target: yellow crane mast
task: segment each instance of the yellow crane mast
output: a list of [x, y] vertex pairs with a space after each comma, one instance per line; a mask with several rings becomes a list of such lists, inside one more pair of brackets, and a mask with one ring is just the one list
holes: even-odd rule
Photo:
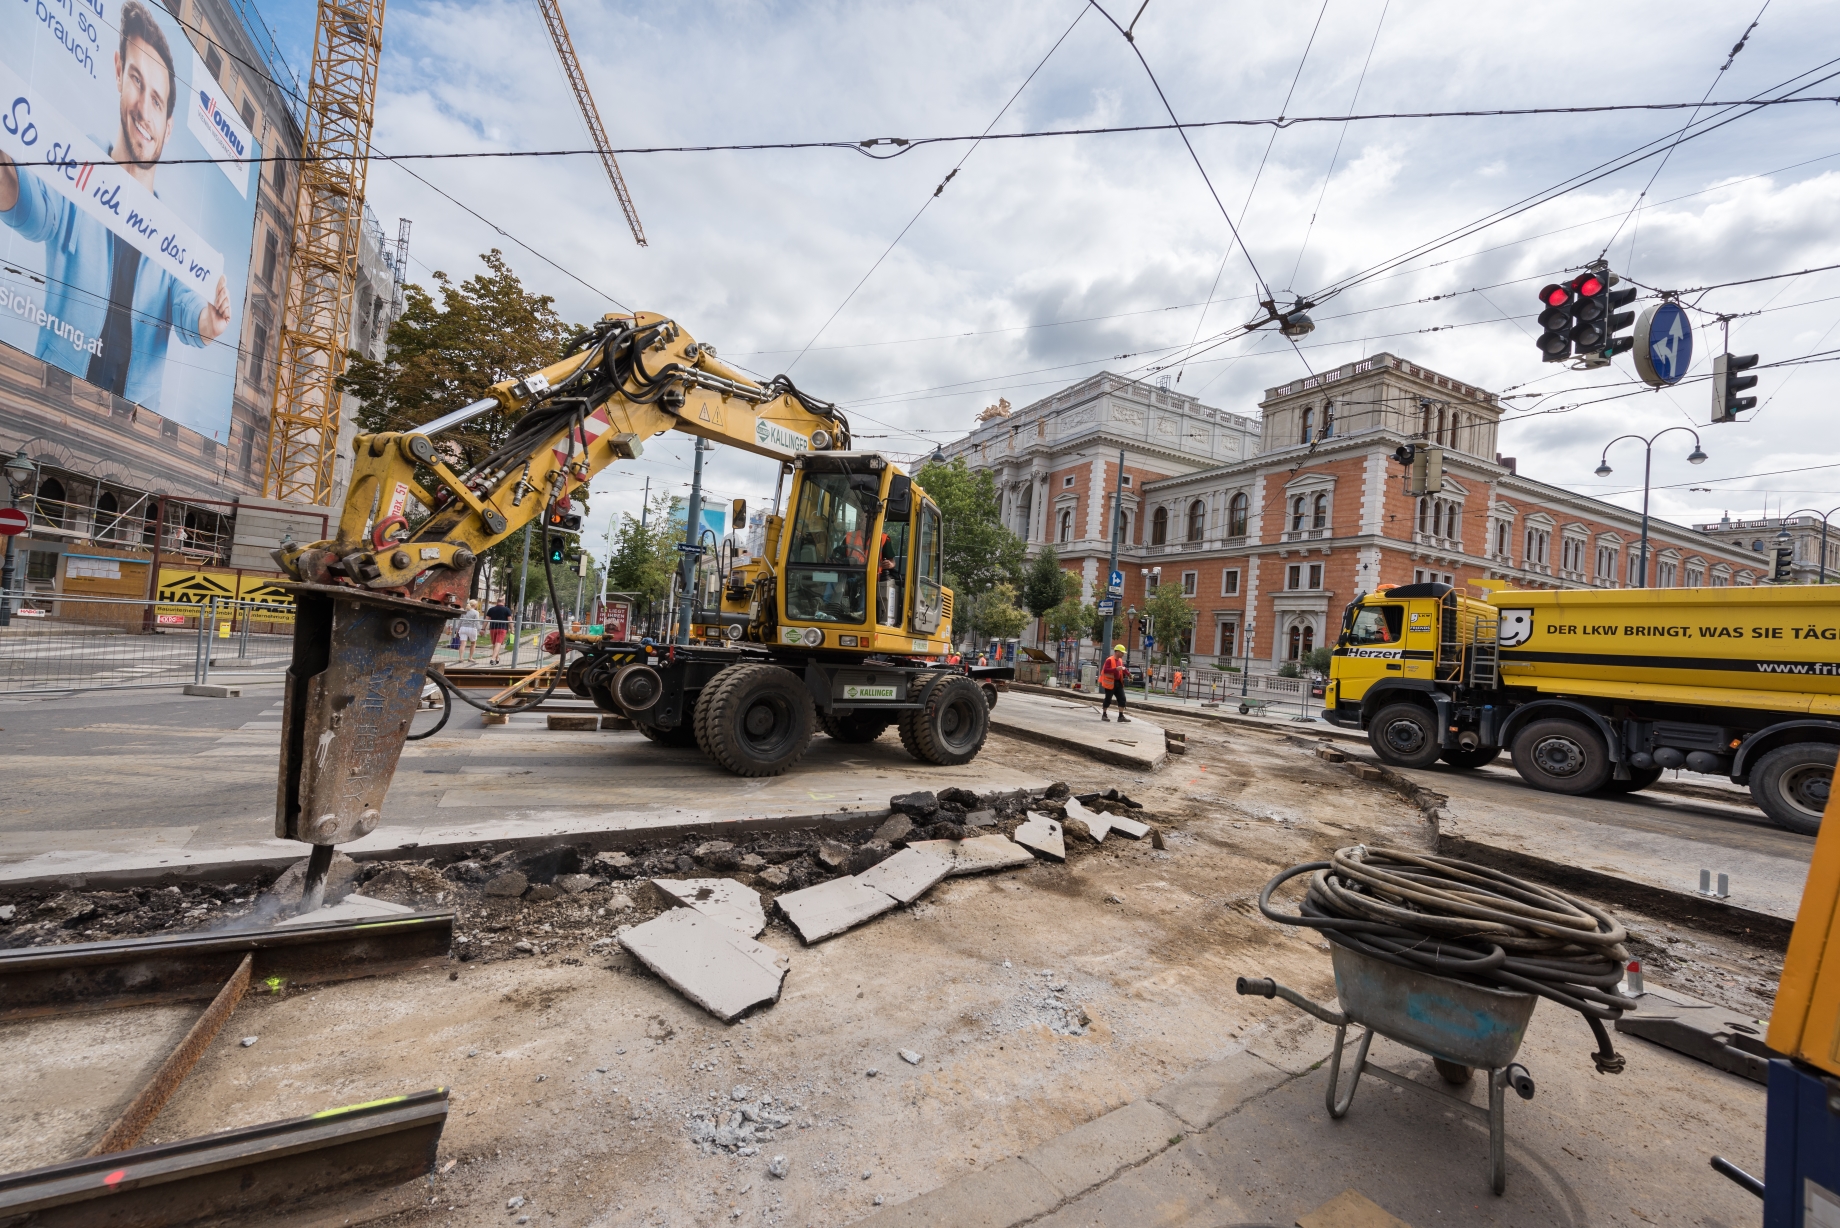
[[592, 142], [596, 148], [636, 243], [641, 246], [648, 245], [643, 229], [611, 147], [556, 0], [534, 0], [547, 26], [569, 85], [574, 93]]

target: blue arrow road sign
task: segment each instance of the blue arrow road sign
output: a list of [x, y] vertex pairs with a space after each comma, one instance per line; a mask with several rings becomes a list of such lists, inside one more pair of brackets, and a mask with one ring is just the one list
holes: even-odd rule
[[1124, 577], [1122, 570], [1112, 570], [1109, 575], [1109, 590], [1114, 595], [1123, 595]]
[[1116, 603], [1109, 600], [1102, 600], [1097, 605], [1097, 612], [1102, 616], [1109, 616], [1115, 614], [1116, 610]]
[[1661, 387], [1674, 385], [1685, 375], [1691, 363], [1693, 342], [1691, 326], [1685, 312], [1675, 301], [1664, 301], [1648, 308], [1639, 319], [1635, 332], [1633, 350], [1640, 379], [1652, 386]]

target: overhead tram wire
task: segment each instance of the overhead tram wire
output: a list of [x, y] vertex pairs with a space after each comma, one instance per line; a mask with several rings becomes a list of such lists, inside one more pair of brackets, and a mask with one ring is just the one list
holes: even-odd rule
[[[1280, 119], [1289, 109], [1289, 105], [1306, 64], [1315, 39], [1328, 6], [1329, 0], [1324, 0], [1280, 109]], [[1280, 128], [1273, 126], [1241, 211], [1240, 224], [1244, 222]], [[1191, 347], [1198, 337], [1232, 251], [1230, 244], [1223, 256], [1210, 289], [1207, 302], [1199, 316], [1190, 342]], [[1180, 383], [1185, 364], [1178, 365], [1175, 383]]]
[[[922, 205], [805, 345], [787, 366], [787, 374], [799, 362], [902, 240], [912, 227], [952, 181], [982, 141], [976, 139]], [[1084, 17], [1086, 10], [1082, 7], [1070, 24], [1005, 103], [984, 131], [986, 137]]]
[[[1338, 135], [1337, 143], [1324, 178], [1318, 201], [1312, 211], [1290, 281], [1294, 285], [1301, 267], [1301, 263], [1310, 241], [1314, 225], [1323, 203], [1348, 129], [1348, 124], [1344, 122]], [[1358, 99], [1390, 6], [1390, 0], [1385, 0], [1369, 50], [1363, 64], [1350, 104], [1350, 111], [1358, 104]]]

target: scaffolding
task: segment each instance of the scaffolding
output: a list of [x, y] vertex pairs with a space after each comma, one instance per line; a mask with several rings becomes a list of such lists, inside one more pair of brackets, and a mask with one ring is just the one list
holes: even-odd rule
[[266, 498], [321, 506], [330, 499], [340, 419], [340, 393], [336, 382], [344, 369], [363, 228], [363, 210], [384, 13], [384, 0], [320, 0], [294, 217], [285, 313], [280, 338], [279, 363], [263, 486]]

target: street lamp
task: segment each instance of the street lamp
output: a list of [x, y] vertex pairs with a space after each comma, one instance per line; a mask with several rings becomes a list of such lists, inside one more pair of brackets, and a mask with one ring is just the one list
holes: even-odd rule
[[1798, 509], [1782, 518], [1783, 522], [1777, 539], [1787, 546], [1792, 540], [1787, 529], [1787, 516], [1796, 516], [1805, 512], [1819, 516], [1822, 523], [1820, 546], [1819, 583], [1826, 584], [1826, 550], [1830, 517], [1840, 512], [1840, 506], [1823, 513], [1811, 508]]
[[1594, 472], [1599, 478], [1609, 476], [1613, 471], [1606, 461], [1609, 447], [1630, 438], [1645, 444], [1644, 480], [1642, 498], [1639, 579], [1637, 587], [1647, 588], [1648, 540], [1650, 477], [1652, 466], [1652, 449], [1656, 440], [1671, 431], [1684, 430], [1694, 436], [1694, 448], [1686, 459], [1693, 465], [1703, 464], [1707, 457], [1696, 431], [1687, 426], [1672, 426], [1648, 437], [1631, 434], [1620, 436], [1606, 444], [1600, 459], [1600, 464]]
[[[23, 451], [9, 460], [0, 469], [4, 474], [10, 493], [10, 507], [17, 509], [20, 495], [32, 486], [38, 470], [36, 464]], [[11, 612], [11, 593], [14, 587], [14, 556], [13, 535], [5, 537], [4, 556], [0, 563], [0, 626], [10, 626]]]

